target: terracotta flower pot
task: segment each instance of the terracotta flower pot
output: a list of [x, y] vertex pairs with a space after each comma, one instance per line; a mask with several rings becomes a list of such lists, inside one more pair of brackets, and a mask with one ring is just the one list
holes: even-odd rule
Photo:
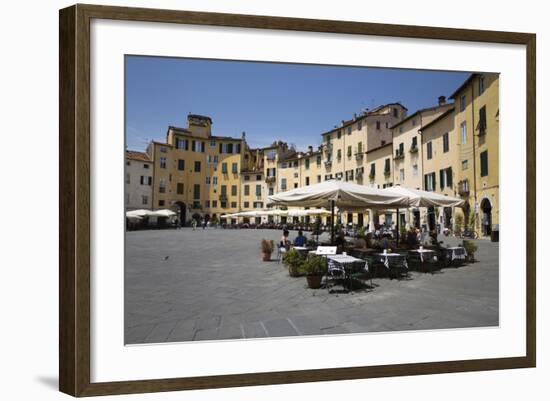
[[321, 287], [322, 276], [320, 275], [309, 275], [307, 276], [306, 277], [307, 283], [309, 288], [313, 289], [317, 289]]

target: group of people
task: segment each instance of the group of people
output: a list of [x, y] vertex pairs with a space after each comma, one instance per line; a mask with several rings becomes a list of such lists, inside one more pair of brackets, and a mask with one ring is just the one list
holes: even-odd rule
[[293, 244], [290, 240], [289, 237], [289, 231], [285, 229], [281, 238], [280, 245], [282, 247], [286, 248], [287, 250], [290, 249], [291, 245], [302, 247], [306, 245], [307, 243], [307, 237], [303, 234], [302, 230], [298, 230], [298, 236], [294, 239]]

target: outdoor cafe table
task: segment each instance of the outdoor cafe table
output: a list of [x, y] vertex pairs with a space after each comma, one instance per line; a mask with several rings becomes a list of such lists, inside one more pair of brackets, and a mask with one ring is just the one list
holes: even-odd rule
[[466, 252], [464, 247], [457, 246], [455, 247], [450, 247], [446, 248], [447, 258], [449, 260], [452, 262], [455, 260], [465, 260], [466, 258]]
[[378, 253], [374, 255], [380, 262], [384, 264], [385, 267], [389, 270], [391, 265], [397, 265], [406, 268], [408, 271], [408, 265], [406, 259], [406, 257], [398, 253]]
[[[359, 262], [364, 263], [363, 260], [349, 255], [339, 254], [334, 255], [326, 255], [327, 259], [339, 265], [344, 269], [345, 275], [345, 279], [349, 279], [350, 289], [352, 288], [352, 278], [353, 264]], [[328, 270], [327, 272], [327, 278], [328, 276]]]
[[423, 262], [431, 260], [435, 255], [435, 251], [430, 249], [416, 249], [414, 250], [410, 250], [409, 253], [417, 253], [419, 256], [421, 262], [423, 263]]
[[[418, 257], [419, 258], [415, 261], [420, 260], [420, 267], [421, 265], [423, 270], [426, 267], [425, 262], [428, 262], [432, 260], [436, 257], [436, 253], [434, 250], [428, 249], [414, 249], [416, 250], [411, 250], [409, 251], [409, 255], [413, 256], [413, 255]], [[434, 264], [431, 264], [431, 272], [433, 275]], [[412, 259], [413, 262], [416, 259]]]

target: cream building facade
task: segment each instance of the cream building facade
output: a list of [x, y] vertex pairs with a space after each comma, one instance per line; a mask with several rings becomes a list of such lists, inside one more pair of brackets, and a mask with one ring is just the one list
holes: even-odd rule
[[152, 209], [152, 197], [153, 163], [147, 153], [137, 151], [127, 150], [126, 153], [125, 180], [125, 210], [148, 209]]

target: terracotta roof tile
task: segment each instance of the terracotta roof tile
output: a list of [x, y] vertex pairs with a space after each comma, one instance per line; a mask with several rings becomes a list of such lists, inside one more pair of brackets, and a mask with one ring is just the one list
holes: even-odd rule
[[152, 161], [147, 154], [148, 153], [143, 152], [128, 150], [126, 152], [126, 159], [147, 162], [152, 162]]

